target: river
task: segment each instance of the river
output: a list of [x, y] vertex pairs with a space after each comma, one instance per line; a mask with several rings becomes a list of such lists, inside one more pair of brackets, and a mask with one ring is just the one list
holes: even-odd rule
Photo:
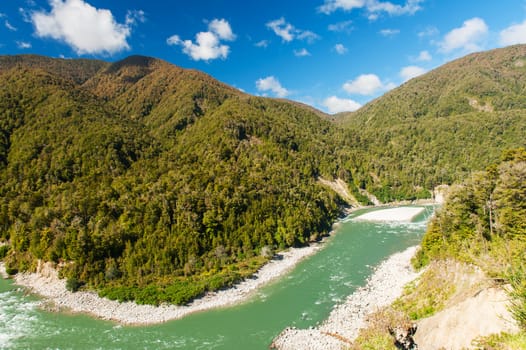
[[237, 306], [193, 314], [182, 319], [152, 326], [121, 326], [111, 322], [98, 320], [85, 315], [47, 312], [38, 308], [38, 299], [24, 294], [23, 290], [12, 285], [11, 281], [0, 279], [0, 349], [223, 349], [227, 350], [246, 349], [267, 349], [273, 338], [288, 326], [307, 328], [315, 325], [327, 317], [333, 307], [365, 282], [375, 266], [390, 255], [420, 242], [428, 219], [432, 213], [433, 208], [427, 206], [427, 210], [410, 223], [379, 223], [356, 221], [352, 218], [364, 212], [359, 210], [340, 222], [333, 236], [327, 242], [321, 251], [298, 264], [294, 270], [279, 280], [263, 288], [248, 301]]

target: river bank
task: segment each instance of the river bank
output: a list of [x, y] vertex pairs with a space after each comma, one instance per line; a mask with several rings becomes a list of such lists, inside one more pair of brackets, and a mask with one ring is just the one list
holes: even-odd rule
[[286, 328], [272, 343], [271, 348], [281, 350], [315, 350], [319, 349], [330, 350], [337, 350], [349, 345], [358, 335], [359, 330], [366, 326], [365, 317], [380, 308], [390, 304], [401, 295], [404, 286], [419, 276], [412, 268], [410, 262], [417, 249], [417, 245], [409, 248], [402, 252], [394, 254], [384, 261], [377, 267], [365, 286], [358, 289], [346, 299], [344, 303], [335, 307], [326, 320], [316, 327], [309, 329]]
[[[37, 273], [20, 273], [14, 276], [15, 284], [25, 287], [32, 292], [44, 298], [41, 302], [42, 307], [53, 310], [63, 310], [78, 313], [86, 313], [101, 319], [115, 321], [122, 324], [133, 325], [145, 325], [161, 323], [171, 320], [179, 319], [192, 313], [230, 306], [247, 300], [261, 287], [282, 276], [296, 266], [299, 262], [315, 253], [323, 247], [323, 241], [303, 248], [291, 248], [278, 254], [275, 258], [262, 267], [254, 276], [240, 283], [229, 289], [209, 293], [186, 306], [164, 305], [157, 306], [147, 305], [139, 305], [133, 302], [119, 302], [99, 297], [95, 292], [87, 291], [69, 292], [66, 288], [66, 281], [58, 278], [58, 272], [49, 264], [40, 264]], [[0, 275], [7, 278], [4, 264], [0, 262]]]
[[[69, 292], [66, 288], [66, 281], [58, 278], [58, 272], [49, 264], [40, 264], [36, 273], [20, 273], [13, 277], [16, 284], [28, 288], [31, 292], [44, 297], [40, 305], [51, 310], [64, 310], [77, 313], [87, 313], [101, 319], [114, 321], [122, 324], [133, 325], [145, 325], [161, 323], [171, 320], [179, 319], [193, 313], [230, 306], [248, 300], [258, 289], [289, 272], [302, 260], [314, 254], [324, 246], [324, 241], [302, 248], [291, 248], [285, 252], [280, 252], [278, 256], [265, 265], [252, 277], [228, 289], [206, 294], [205, 296], [185, 306], [165, 305], [158, 306], [144, 305], [139, 305], [133, 302], [126, 302], [122, 303], [99, 297], [95, 292], [87, 291]], [[407, 215], [416, 216], [415, 208], [407, 207], [404, 214], [404, 207], [397, 211], [400, 221], [407, 220]], [[387, 209], [376, 211], [377, 220], [382, 221], [388, 211]], [[0, 263], [0, 275], [7, 277], [4, 264]]]

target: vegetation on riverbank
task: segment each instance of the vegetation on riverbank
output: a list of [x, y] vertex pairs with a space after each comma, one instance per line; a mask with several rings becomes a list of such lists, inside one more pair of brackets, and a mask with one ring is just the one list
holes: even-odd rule
[[[407, 286], [404, 295], [390, 307], [381, 311], [381, 316], [373, 316], [371, 327], [363, 332], [356, 345], [355, 349], [369, 349], [368, 344], [383, 341], [390, 334], [388, 330], [398, 327], [406, 328], [408, 320], [417, 321], [435, 314], [447, 305], [454, 305], [458, 300], [462, 300], [487, 287], [507, 285], [512, 299], [511, 311], [522, 331], [518, 334], [504, 334], [491, 336], [476, 340], [481, 348], [500, 348], [523, 349], [526, 326], [526, 278], [524, 262], [526, 258], [526, 149], [520, 148], [504, 152], [500, 163], [489, 166], [486, 171], [474, 173], [463, 183], [453, 187], [444, 205], [431, 221], [422, 243], [421, 248], [414, 259], [414, 265], [420, 269], [426, 265], [427, 269], [419, 279]], [[379, 326], [375, 319], [389, 320]], [[383, 316], [394, 313], [399, 316], [387, 318]]]

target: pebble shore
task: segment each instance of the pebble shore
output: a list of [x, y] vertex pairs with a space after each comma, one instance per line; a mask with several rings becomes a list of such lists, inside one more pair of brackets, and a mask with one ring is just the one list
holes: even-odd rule
[[417, 278], [419, 274], [412, 269], [410, 261], [418, 247], [409, 247], [404, 251], [391, 256], [377, 267], [365, 286], [358, 289], [347, 298], [345, 302], [335, 307], [326, 320], [316, 327], [308, 329], [287, 328], [275, 338], [271, 346], [272, 349], [283, 350], [339, 350], [349, 346], [358, 335], [360, 329], [366, 327], [366, 316], [381, 308], [390, 304], [401, 295], [406, 284]]
[[[14, 278], [16, 284], [28, 288], [31, 292], [43, 296], [42, 306], [49, 309], [67, 310], [73, 312], [86, 313], [102, 319], [115, 321], [122, 324], [135, 325], [155, 324], [181, 318], [192, 313], [229, 306], [248, 300], [258, 289], [288, 272], [302, 260], [322, 249], [323, 243], [314, 243], [307, 247], [301, 248], [292, 248], [279, 254], [279, 258], [272, 260], [261, 268], [253, 277], [246, 280], [229, 289], [209, 293], [186, 306], [164, 305], [157, 306], [145, 305], [139, 305], [133, 302], [119, 302], [100, 297], [94, 292], [81, 291], [73, 293], [66, 290], [66, 281], [58, 278], [58, 272], [48, 264], [41, 264], [38, 269], [39, 273], [19, 273]], [[5, 266], [0, 262], [0, 275], [6, 278]]]

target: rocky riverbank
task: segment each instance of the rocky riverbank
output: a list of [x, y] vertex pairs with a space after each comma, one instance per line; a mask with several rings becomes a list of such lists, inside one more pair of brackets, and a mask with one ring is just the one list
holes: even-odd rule
[[[37, 273], [19, 273], [14, 278], [16, 284], [26, 287], [32, 292], [43, 297], [42, 306], [48, 308], [90, 314], [102, 319], [110, 320], [125, 324], [143, 325], [160, 323], [170, 320], [178, 319], [192, 313], [228, 306], [242, 302], [250, 298], [257, 289], [282, 276], [289, 271], [302, 260], [318, 251], [322, 248], [323, 243], [314, 243], [304, 248], [292, 248], [284, 252], [280, 252], [278, 256], [265, 265], [251, 278], [229, 289], [207, 294], [203, 297], [186, 306], [164, 305], [159, 306], [141, 305], [131, 302], [119, 302], [99, 297], [95, 292], [83, 291], [72, 293], [67, 290], [65, 280], [58, 278], [58, 272], [49, 264], [40, 264]], [[5, 266], [0, 262], [0, 275], [6, 277]]]
[[365, 317], [380, 308], [390, 304], [401, 294], [405, 285], [419, 276], [412, 268], [410, 262], [416, 251], [417, 247], [410, 247], [404, 251], [393, 255], [379, 265], [364, 287], [360, 288], [348, 297], [344, 303], [335, 307], [327, 319], [317, 327], [305, 330], [293, 328], [286, 328], [273, 342], [270, 348], [282, 350], [315, 350], [319, 349], [330, 350], [340, 350], [343, 346], [348, 346], [358, 335], [359, 330], [366, 326]]

